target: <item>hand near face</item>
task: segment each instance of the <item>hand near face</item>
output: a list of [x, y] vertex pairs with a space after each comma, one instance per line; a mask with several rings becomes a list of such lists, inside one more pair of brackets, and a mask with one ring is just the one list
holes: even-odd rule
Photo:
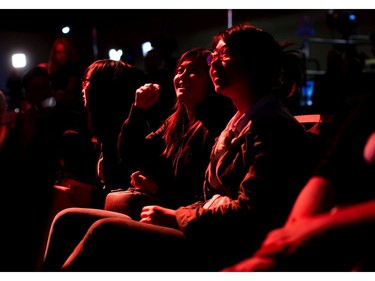
[[147, 83], [136, 90], [135, 101], [135, 106], [142, 109], [147, 109], [149, 108], [156, 103], [159, 98], [160, 94], [160, 85], [157, 84]]

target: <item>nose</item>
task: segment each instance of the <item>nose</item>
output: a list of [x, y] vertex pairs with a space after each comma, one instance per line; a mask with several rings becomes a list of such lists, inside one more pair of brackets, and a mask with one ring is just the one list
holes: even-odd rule
[[218, 61], [220, 61], [219, 56], [218, 54], [212, 53], [207, 57], [207, 62], [208, 66], [210, 66]]
[[179, 76], [182, 77], [186, 77], [187, 76], [186, 73], [187, 75], [187, 71], [185, 68], [180, 74]]
[[213, 57], [209, 66], [211, 67], [215, 67], [214, 68], [221, 64], [221, 60], [217, 57]]
[[186, 70], [182, 70], [184, 71], [176, 75], [176, 77], [178, 82], [182, 82], [186, 80], [189, 76], [187, 71]]

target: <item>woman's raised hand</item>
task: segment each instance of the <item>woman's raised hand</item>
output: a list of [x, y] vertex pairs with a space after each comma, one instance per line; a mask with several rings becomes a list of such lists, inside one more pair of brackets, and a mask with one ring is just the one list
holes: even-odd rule
[[160, 85], [151, 83], [146, 83], [146, 84], [142, 86], [136, 90], [135, 101], [134, 105], [139, 108], [143, 109], [147, 109], [149, 108], [156, 103], [159, 98], [160, 94]]

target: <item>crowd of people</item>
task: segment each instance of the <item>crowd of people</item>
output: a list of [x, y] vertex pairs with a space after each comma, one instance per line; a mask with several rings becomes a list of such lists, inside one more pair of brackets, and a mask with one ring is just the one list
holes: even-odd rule
[[[0, 168], [4, 182], [4, 214], [12, 207], [12, 212], [4, 218], [4, 230], [1, 235], [2, 247], [8, 258], [0, 267], [4, 271], [107, 271], [125, 272], [154, 271], [216, 271], [373, 271], [373, 224], [375, 220], [374, 165], [375, 153], [374, 94], [371, 87], [350, 87], [345, 90], [355, 91], [340, 109], [340, 115], [329, 137], [318, 130], [307, 128], [293, 116], [287, 100], [299, 94], [304, 77], [303, 56], [293, 45], [280, 43], [266, 30], [247, 24], [239, 24], [217, 33], [212, 39], [211, 49], [195, 48], [185, 51], [176, 62], [174, 73], [160, 77], [152, 73], [152, 65], [145, 72], [128, 63], [101, 58], [81, 69], [73, 50], [66, 39], [59, 39], [52, 45], [50, 61], [29, 70], [22, 79], [24, 94], [19, 103], [19, 113], [8, 112], [5, 98], [0, 99]], [[26, 220], [30, 220], [34, 226], [25, 233]]]

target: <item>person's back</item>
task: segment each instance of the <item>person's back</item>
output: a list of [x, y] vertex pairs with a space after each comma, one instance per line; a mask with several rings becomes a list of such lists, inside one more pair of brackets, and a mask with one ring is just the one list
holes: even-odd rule
[[133, 66], [120, 61], [115, 61], [107, 59], [97, 60], [87, 67], [84, 73], [83, 84], [84, 101], [89, 117], [89, 123], [93, 136], [97, 141], [98, 149], [101, 154], [101, 159], [98, 163], [98, 175], [104, 185], [106, 192], [115, 189], [127, 186], [128, 178], [124, 179], [118, 161], [119, 157], [117, 147], [117, 141], [123, 121], [125, 120], [129, 113], [135, 91], [144, 81], [144, 73]]

